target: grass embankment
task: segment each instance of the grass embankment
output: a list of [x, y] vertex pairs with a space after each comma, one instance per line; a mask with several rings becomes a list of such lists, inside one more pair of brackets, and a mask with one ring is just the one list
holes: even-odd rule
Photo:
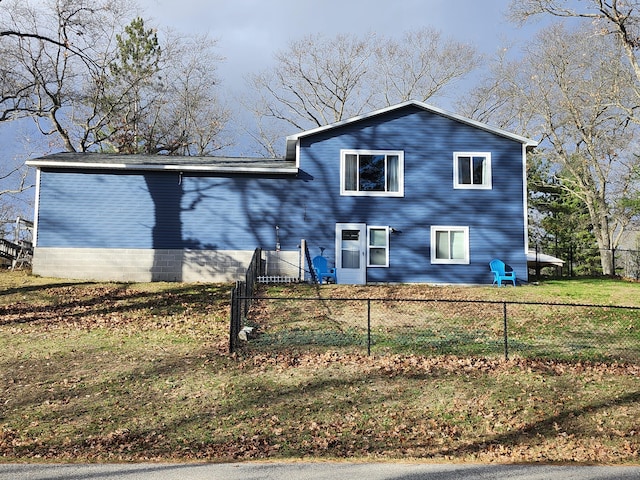
[[[0, 298], [0, 461], [86, 461], [283, 459], [292, 458], [409, 459], [487, 462], [544, 462], [637, 463], [640, 449], [640, 366], [617, 364], [461, 358], [451, 356], [373, 355], [340, 352], [244, 352], [233, 358], [227, 354], [229, 285], [169, 284], [101, 284], [42, 279], [19, 273], [0, 274], [3, 292]], [[559, 299], [563, 301], [626, 304], [636, 301], [639, 285], [617, 282], [551, 282], [542, 286], [513, 289], [447, 289], [447, 295]], [[327, 295], [371, 293], [368, 286], [349, 291], [338, 286]], [[401, 295], [412, 296], [410, 286]]]

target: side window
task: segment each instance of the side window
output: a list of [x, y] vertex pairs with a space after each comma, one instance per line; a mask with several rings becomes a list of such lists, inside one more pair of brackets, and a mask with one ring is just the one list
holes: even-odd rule
[[341, 195], [354, 196], [387, 196], [400, 197], [404, 196], [404, 155], [402, 151], [378, 151], [356, 150], [341, 150]]
[[490, 152], [455, 152], [453, 169], [454, 173], [454, 188], [461, 189], [492, 189], [491, 156]]
[[431, 263], [438, 264], [469, 264], [469, 227], [461, 226], [431, 226]]
[[368, 267], [389, 267], [389, 227], [373, 227], [367, 227], [367, 233]]

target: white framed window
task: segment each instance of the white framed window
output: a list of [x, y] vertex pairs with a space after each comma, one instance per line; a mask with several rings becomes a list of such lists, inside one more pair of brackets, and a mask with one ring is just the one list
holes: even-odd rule
[[465, 226], [431, 226], [431, 263], [438, 264], [469, 264], [469, 227]]
[[459, 189], [492, 189], [491, 156], [490, 152], [454, 152], [454, 163], [453, 168], [454, 172], [454, 188]]
[[340, 174], [341, 178], [341, 195], [352, 196], [383, 196], [400, 197], [404, 196], [404, 151], [356, 150], [341, 150]]
[[381, 226], [367, 226], [367, 267], [389, 267], [389, 227]]

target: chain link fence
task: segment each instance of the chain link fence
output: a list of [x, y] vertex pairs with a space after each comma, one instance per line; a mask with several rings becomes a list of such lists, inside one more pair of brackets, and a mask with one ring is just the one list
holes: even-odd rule
[[545, 252], [564, 261], [562, 266], [551, 265], [543, 262], [539, 263], [532, 262], [529, 271], [529, 280], [534, 281], [543, 278], [577, 277], [584, 276], [595, 277], [603, 275], [600, 257], [604, 255], [610, 255], [612, 262], [612, 270], [618, 277], [636, 280], [640, 280], [640, 250], [636, 249], [620, 248], [613, 250], [598, 250], [598, 248], [579, 250], [575, 246], [542, 248], [536, 245], [536, 249], [541, 253]]
[[504, 301], [335, 298], [253, 298], [243, 323], [252, 328], [253, 333], [247, 341], [236, 344], [237, 348], [265, 350], [297, 349], [310, 350], [342, 349], [349, 352], [366, 352], [370, 354], [407, 354], [544, 359], [582, 361], [640, 363], [640, 307], [536, 303]]

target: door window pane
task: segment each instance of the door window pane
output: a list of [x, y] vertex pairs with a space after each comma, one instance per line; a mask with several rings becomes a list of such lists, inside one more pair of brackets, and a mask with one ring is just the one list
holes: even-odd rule
[[351, 268], [356, 269], [360, 268], [360, 249], [359, 230], [342, 230], [341, 261], [341, 268]]

